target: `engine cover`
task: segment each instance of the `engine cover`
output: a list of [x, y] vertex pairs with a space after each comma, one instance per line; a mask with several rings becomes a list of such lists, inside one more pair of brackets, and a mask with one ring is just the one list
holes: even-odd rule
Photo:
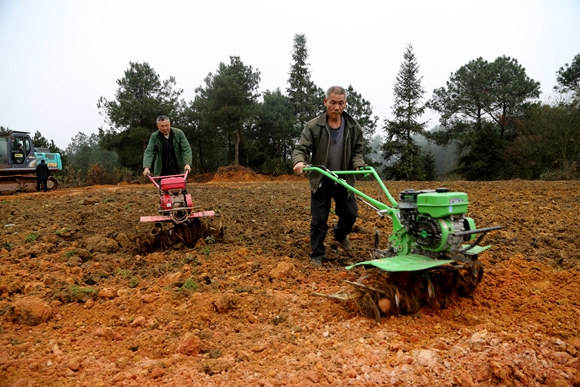
[[441, 218], [448, 217], [452, 215], [461, 215], [467, 212], [469, 202], [467, 194], [462, 192], [440, 192], [436, 190], [435, 192], [424, 193], [417, 195], [417, 209], [420, 214], [425, 214], [430, 216], [433, 218]]
[[162, 179], [160, 185], [160, 189], [165, 192], [170, 191], [175, 191], [184, 190], [186, 186], [186, 184], [185, 180], [181, 178], [174, 177], [172, 178], [168, 178]]

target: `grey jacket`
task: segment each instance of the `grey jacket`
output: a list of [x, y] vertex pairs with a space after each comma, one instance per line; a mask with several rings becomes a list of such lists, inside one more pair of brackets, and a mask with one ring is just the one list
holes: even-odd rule
[[[314, 166], [319, 165], [326, 165], [330, 146], [330, 130], [327, 123], [327, 112], [306, 123], [306, 124], [299, 141], [294, 150], [292, 156], [292, 162], [294, 166], [299, 162], [303, 162], [308, 163]], [[362, 153], [364, 142], [361, 126], [349, 115], [345, 112], [342, 113], [345, 120], [344, 139], [344, 144], [342, 159], [342, 170], [353, 170], [365, 165]], [[316, 192], [323, 176], [317, 172], [310, 172], [309, 177], [310, 185], [312, 192]], [[349, 185], [354, 186], [356, 179], [355, 175], [343, 175]]]

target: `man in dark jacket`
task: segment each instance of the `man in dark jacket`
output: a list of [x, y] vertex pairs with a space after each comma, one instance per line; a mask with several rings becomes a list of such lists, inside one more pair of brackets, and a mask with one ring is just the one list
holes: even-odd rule
[[[296, 174], [301, 174], [310, 156], [312, 165], [324, 165], [330, 170], [354, 170], [366, 165], [362, 156], [363, 142], [362, 128], [353, 118], [344, 111], [346, 104], [346, 90], [339, 86], [334, 86], [328, 89], [324, 103], [327, 111], [306, 124], [299, 141], [292, 154], [293, 169]], [[358, 208], [354, 194], [319, 173], [310, 172], [309, 177], [311, 192], [311, 211], [312, 215], [310, 237], [312, 252], [310, 256], [312, 265], [321, 266], [326, 256], [324, 242], [328, 228], [327, 222], [332, 198], [335, 202], [335, 212], [339, 219], [333, 229], [334, 239], [338, 241], [343, 250], [348, 252], [352, 249], [348, 236], [356, 220], [358, 213]], [[346, 181], [353, 187], [355, 182], [355, 175], [346, 175]]]
[[160, 115], [156, 120], [158, 130], [151, 135], [145, 151], [143, 160], [144, 176], [149, 174], [152, 167], [154, 176], [164, 176], [184, 173], [184, 171], [191, 171], [192, 153], [190, 145], [184, 133], [179, 129], [171, 127], [169, 118], [164, 115]]
[[50, 175], [50, 172], [48, 167], [46, 164], [44, 159], [42, 159], [40, 164], [37, 165], [35, 170], [37, 177], [37, 191], [40, 191], [42, 186], [43, 191], [47, 193], [47, 181]]

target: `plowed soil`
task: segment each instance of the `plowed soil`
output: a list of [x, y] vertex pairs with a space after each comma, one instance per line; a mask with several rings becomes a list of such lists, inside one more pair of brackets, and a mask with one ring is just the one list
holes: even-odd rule
[[[500, 225], [504, 228], [489, 233], [483, 241], [494, 246], [479, 256], [486, 272], [472, 299], [453, 295], [445, 309], [425, 307], [415, 314], [385, 317], [378, 323], [362, 315], [354, 302], [311, 295], [352, 292], [345, 280], [359, 279], [365, 269], [344, 270], [346, 264], [370, 259], [376, 229], [380, 230], [383, 249], [391, 229], [390, 220], [378, 218], [372, 209], [360, 203], [360, 216], [350, 237], [355, 252], [348, 257], [327, 237], [328, 261], [319, 269], [309, 263], [309, 190], [306, 178], [289, 176], [272, 178], [238, 170], [190, 178], [188, 190], [199, 209], [218, 213], [194, 226], [204, 231], [189, 248], [186, 241], [172, 240], [163, 248], [152, 243], [154, 223], [139, 223], [140, 216], [157, 215], [158, 191], [150, 184], [66, 188], [46, 193], [24, 193], [0, 197], [0, 386], [496, 386], [580, 386], [580, 182], [507, 181], [493, 182], [385, 182], [393, 197], [406, 188], [427, 189], [443, 186], [469, 194], [469, 214], [479, 227]], [[373, 182], [359, 182], [356, 187], [376, 198], [379, 189]], [[331, 215], [329, 225], [337, 220]]]

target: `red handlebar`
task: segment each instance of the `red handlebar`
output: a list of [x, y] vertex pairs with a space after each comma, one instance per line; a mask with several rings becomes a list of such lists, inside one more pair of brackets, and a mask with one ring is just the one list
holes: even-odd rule
[[156, 187], [156, 188], [160, 189], [160, 187], [158, 181], [166, 178], [179, 177], [183, 177], [183, 178], [186, 182], [189, 171], [186, 170], [184, 174], [169, 175], [157, 176], [151, 176], [151, 174], [147, 174], [147, 176], [150, 180]]

